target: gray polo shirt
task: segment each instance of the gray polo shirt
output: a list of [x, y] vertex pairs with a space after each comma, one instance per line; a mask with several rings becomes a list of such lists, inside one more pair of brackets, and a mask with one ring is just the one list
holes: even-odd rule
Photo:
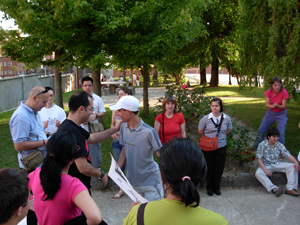
[[[213, 114], [211, 113], [209, 114], [204, 116], [199, 122], [198, 128], [201, 130], [204, 130], [204, 136], [208, 137], [209, 138], [213, 138], [217, 135], [218, 127], [215, 126], [211, 119], [213, 116]], [[220, 132], [218, 136], [218, 149], [227, 145], [226, 138], [226, 136], [227, 130], [231, 130], [232, 128], [232, 123], [230, 118], [227, 114], [223, 113], [223, 121], [221, 127]]]
[[125, 147], [126, 159], [126, 176], [131, 184], [134, 186], [152, 186], [157, 183], [161, 183], [158, 164], [154, 161], [153, 156], [153, 150], [156, 151], [160, 149], [162, 145], [156, 132], [153, 128], [146, 124], [141, 119], [138, 125], [132, 130], [128, 126], [127, 122], [123, 122], [120, 127], [120, 144]]

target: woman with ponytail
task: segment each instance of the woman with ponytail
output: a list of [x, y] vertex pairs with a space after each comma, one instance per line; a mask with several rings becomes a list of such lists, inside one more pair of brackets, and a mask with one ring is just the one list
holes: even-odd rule
[[171, 141], [160, 149], [160, 159], [159, 166], [166, 196], [162, 200], [149, 202], [142, 213], [142, 208], [146, 205], [133, 203], [133, 206], [122, 224], [139, 224], [138, 216], [142, 218], [145, 225], [156, 224], [156, 225], [165, 224], [175, 224], [179, 225], [188, 224], [201, 224], [218, 225], [229, 224], [222, 216], [203, 208], [199, 205], [200, 201], [200, 196], [197, 189], [198, 185], [202, 186], [207, 171], [206, 164], [203, 154], [200, 148], [196, 143], [189, 139], [179, 138]]
[[80, 216], [83, 211], [84, 215], [85, 224], [100, 224], [102, 220], [102, 214], [86, 188], [79, 179], [70, 176], [68, 173], [69, 166], [73, 163], [73, 160], [77, 153], [76, 140], [74, 134], [69, 132], [56, 132], [49, 140], [46, 147], [47, 155], [41, 168], [38, 168], [33, 172], [28, 175], [29, 179], [29, 187], [32, 191], [35, 198], [34, 207], [39, 225], [56, 224], [64, 224], [69, 221]]

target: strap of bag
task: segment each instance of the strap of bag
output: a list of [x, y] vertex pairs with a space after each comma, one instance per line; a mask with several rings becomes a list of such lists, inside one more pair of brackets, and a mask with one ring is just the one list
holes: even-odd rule
[[223, 112], [221, 118], [221, 120], [218, 128], [217, 137], [220, 131], [223, 120]]
[[162, 113], [163, 118], [162, 131], [163, 140], [163, 144], [165, 144], [164, 131], [164, 113]]
[[144, 214], [145, 208], [148, 202], [146, 203], [141, 204], [138, 210], [137, 215], [137, 225], [144, 225]]

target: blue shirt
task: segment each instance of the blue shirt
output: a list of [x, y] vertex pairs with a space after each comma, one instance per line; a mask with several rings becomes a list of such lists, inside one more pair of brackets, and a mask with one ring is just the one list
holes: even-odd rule
[[[27, 101], [21, 101], [20, 106], [16, 109], [11, 118], [9, 125], [13, 142], [16, 143], [21, 143], [25, 141], [30, 141], [35, 142], [33, 141], [43, 140], [47, 139], [46, 135], [43, 129], [43, 125], [40, 117], [38, 112], [34, 112], [31, 108], [24, 104]], [[32, 153], [35, 149], [31, 150], [21, 151], [18, 154], [19, 167], [24, 169], [24, 167], [20, 160], [21, 158], [26, 156]], [[46, 150], [44, 146], [39, 148], [42, 152], [45, 157], [46, 155]]]

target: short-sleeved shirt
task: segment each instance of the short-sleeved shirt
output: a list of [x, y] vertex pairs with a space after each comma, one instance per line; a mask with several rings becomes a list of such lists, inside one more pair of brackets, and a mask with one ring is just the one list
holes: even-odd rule
[[[211, 113], [209, 114], [204, 116], [199, 122], [198, 128], [201, 130], [204, 130], [204, 136], [208, 137], [209, 138], [215, 138], [218, 132], [218, 127], [212, 122], [211, 118], [213, 118], [213, 113]], [[222, 112], [223, 116], [223, 122], [222, 122], [220, 131], [218, 135], [218, 149], [227, 145], [226, 136], [227, 130], [231, 130], [232, 128], [232, 123], [230, 118], [227, 114], [223, 113]]]
[[[92, 96], [93, 100], [93, 105], [94, 109], [93, 113], [99, 113], [106, 112], [102, 98], [97, 95], [94, 92]], [[81, 124], [81, 127], [85, 129], [87, 131], [89, 131], [88, 126], [88, 124], [85, 125]], [[99, 123], [98, 119], [97, 118], [91, 123]]]
[[126, 155], [126, 176], [131, 184], [134, 186], [152, 186], [161, 181], [160, 176], [158, 164], [154, 161], [153, 156], [153, 151], [159, 150], [162, 146], [157, 133], [153, 128], [146, 124], [140, 119], [139, 124], [132, 130], [129, 128], [127, 123], [123, 122], [120, 127], [120, 145], [124, 146]]
[[[90, 160], [88, 160], [89, 153], [88, 151], [87, 140], [90, 136], [89, 132], [88, 132], [81, 127], [76, 125], [72, 120], [67, 119], [58, 127], [58, 131], [68, 131], [74, 133], [75, 136], [77, 140], [77, 147], [78, 149], [76, 158], [82, 157], [82, 156], [87, 158], [88, 163], [90, 163]], [[76, 177], [89, 189], [91, 188], [90, 183], [91, 177], [85, 175], [79, 172], [75, 162], [70, 165], [68, 174], [74, 177]]]
[[[34, 142], [39, 140], [43, 140], [47, 139], [46, 135], [43, 129], [43, 125], [40, 117], [38, 112], [34, 112], [29, 106], [25, 105], [25, 101], [21, 101], [20, 106], [16, 109], [11, 118], [9, 125], [13, 143], [21, 143], [25, 141], [29, 141]], [[21, 158], [26, 156], [32, 153], [35, 149], [31, 150], [21, 151], [18, 154], [19, 168], [25, 169], [21, 162]], [[39, 149], [46, 157], [46, 151], [45, 147], [40, 147]]]
[[272, 147], [269, 144], [268, 140], [263, 140], [258, 146], [256, 156], [257, 158], [261, 158], [263, 160], [263, 164], [266, 166], [279, 164], [281, 162], [280, 159], [280, 154], [285, 158], [286, 158], [291, 155], [289, 151], [287, 150], [283, 144], [277, 141]]
[[[274, 91], [272, 89], [268, 89], [265, 93], [265, 96], [270, 99], [270, 104], [272, 105], [276, 102], [280, 105], [282, 105], [282, 100], [288, 99], [289, 97], [289, 96], [288, 92], [284, 89], [275, 95]], [[279, 112], [283, 111], [286, 109], [273, 108], [269, 110], [272, 110], [270, 111]]]
[[57, 192], [52, 200], [43, 201], [44, 195], [44, 191], [41, 184], [40, 175], [40, 168], [38, 168], [28, 175], [29, 179], [28, 186], [32, 191], [35, 198], [34, 203], [34, 207], [38, 222], [43, 225], [46, 224], [53, 224], [62, 225], [81, 214], [81, 209], [76, 206], [74, 200], [77, 194], [87, 189], [80, 181], [80, 180], [71, 176], [67, 174], [61, 174], [61, 179], [60, 188]]
[[[162, 143], [168, 143], [171, 139], [176, 138], [180, 138], [181, 136], [181, 127], [180, 127], [185, 121], [184, 117], [182, 113], [176, 113], [170, 118], [166, 117], [164, 113], [160, 114], [154, 119], [160, 123], [159, 137], [161, 142]], [[163, 125], [164, 127], [164, 138], [165, 142], [163, 140]], [[163, 122], [163, 118], [164, 116], [164, 120]]]
[[44, 122], [48, 120], [48, 127], [46, 128], [45, 129], [46, 132], [50, 132], [52, 133], [56, 132], [58, 128], [56, 125], [56, 120], [59, 120], [61, 124], [66, 118], [66, 114], [64, 110], [60, 107], [56, 105], [53, 105], [53, 107], [49, 108], [44, 107], [39, 113], [39, 114], [41, 118], [42, 124], [44, 124]]

